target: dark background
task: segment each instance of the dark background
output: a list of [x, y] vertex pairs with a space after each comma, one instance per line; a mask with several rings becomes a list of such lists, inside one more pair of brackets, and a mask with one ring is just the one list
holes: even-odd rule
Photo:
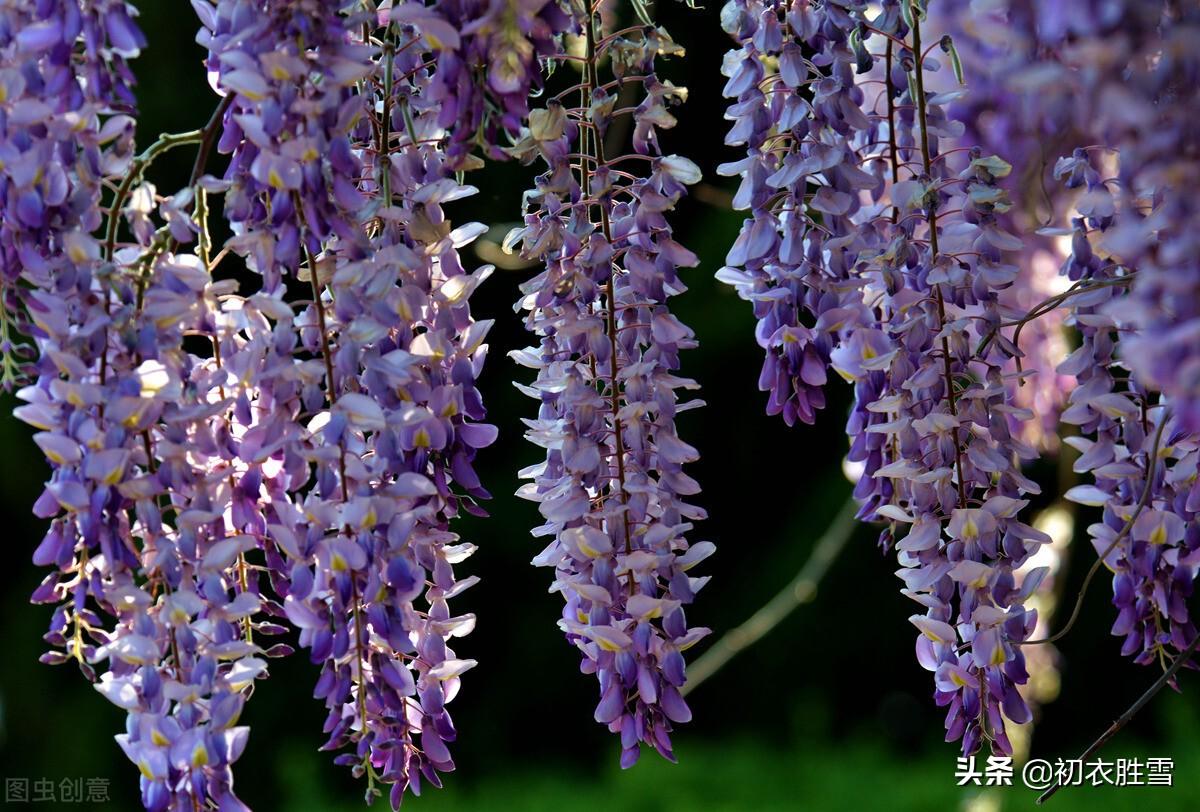
[[[690, 695], [695, 719], [675, 734], [680, 766], [664, 765], [650, 752], [632, 772], [617, 772], [618, 743], [590, 717], [598, 694], [594, 678], [578, 673], [578, 654], [555, 627], [562, 599], [546, 592], [551, 573], [527, 563], [544, 546], [527, 533], [539, 520], [534, 505], [515, 498], [516, 470], [537, 460], [541, 451], [523, 439], [520, 418], [534, 415], [534, 405], [510, 384], [530, 377], [505, 352], [532, 343], [512, 309], [518, 285], [531, 271], [498, 271], [472, 299], [476, 318], [494, 318], [492, 356], [480, 384], [501, 439], [480, 456], [480, 476], [494, 494], [489, 520], [464, 519], [456, 530], [480, 549], [463, 567], [483, 581], [455, 601], [455, 610], [478, 613], [478, 629], [457, 646], [460, 655], [480, 660], [452, 707], [461, 736], [453, 749], [459, 770], [446, 778], [450, 789], [408, 802], [417, 808], [874, 809], [1032, 809], [1032, 793], [1022, 788], [984, 794], [954, 788], [956, 746], [942, 743], [942, 713], [931, 703], [932, 679], [914, 659], [913, 603], [899, 595], [894, 560], [878, 552], [875, 529], [860, 527], [821, 585], [818, 596]], [[711, 515], [691, 536], [716, 541], [719, 551], [700, 568], [713, 577], [688, 616], [716, 632], [691, 655], [753, 612], [793, 576], [850, 491], [840, 469], [849, 389], [836, 380], [817, 425], [790, 428], [763, 413], [765, 398], [756, 385], [760, 362], [749, 306], [713, 277], [742, 220], [725, 205], [734, 185], [714, 172], [718, 163], [738, 157], [721, 143], [725, 127], [719, 66], [729, 41], [718, 25], [718, 5], [696, 10], [666, 2], [655, 12], [689, 54], [666, 62], [661, 73], [692, 91], [676, 130], [664, 136], [665, 151], [685, 153], [705, 169], [705, 185], [674, 214], [677, 237], [700, 255], [703, 265], [684, 274], [692, 289], [672, 303], [680, 318], [696, 330], [702, 347], [685, 354], [683, 374], [699, 379], [707, 407], [683, 415], [679, 432], [703, 454], [689, 470], [706, 487], [698, 501]], [[0, 422], [0, 494], [8, 564], [2, 571], [3, 652], [0, 656], [0, 773], [9, 778], [111, 778], [111, 809], [137, 809], [137, 772], [111, 738], [123, 729], [123, 712], [100, 698], [71, 666], [52, 668], [37, 663], [50, 608], [26, 603], [42, 574], [29, 559], [45, 528], [29, 511], [47, 471], [27, 426], [6, 415]], [[236, 766], [238, 792], [255, 810], [352, 808], [364, 788], [319, 752], [324, 708], [310, 696], [317, 669], [301, 655], [271, 664], [271, 679], [259, 683], [242, 719], [253, 728], [249, 748]], [[1034, 737], [1034, 757], [1073, 757], [1158, 675], [1122, 659], [1108, 629], [1113, 613], [1104, 576], [1088, 597], [1081, 622], [1061, 644], [1062, 697], [1045, 708]], [[142, 146], [159, 133], [201, 127], [215, 106], [193, 38], [197, 24], [188, 3], [144, 0], [141, 21], [152, 45], [138, 61]], [[1200, 809], [1200, 749], [1194, 696], [1164, 693], [1104, 752], [1107, 757], [1174, 756], [1176, 788], [1072, 788], [1055, 798], [1050, 807]], [[496, 225], [518, 220], [521, 196], [535, 169], [499, 164], [468, 178], [482, 190], [452, 211], [456, 224], [474, 220]], [[167, 194], [185, 182], [193, 155], [178, 149], [159, 160], [149, 176]], [[1066, 600], [1072, 601], [1093, 553], [1080, 532], [1066, 578]], [[1185, 673], [1182, 684], [1193, 695], [1200, 681]], [[1046, 461], [1039, 478], [1052, 481], [1053, 461]], [[467, 265], [481, 264], [470, 248], [464, 250]], [[1077, 528], [1094, 519], [1083, 511]]]

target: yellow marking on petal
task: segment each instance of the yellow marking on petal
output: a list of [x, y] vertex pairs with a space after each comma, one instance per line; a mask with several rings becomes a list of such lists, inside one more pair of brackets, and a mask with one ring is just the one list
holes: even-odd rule
[[1165, 526], [1162, 524], [1158, 524], [1151, 533], [1149, 539], [1150, 544], [1161, 545], [1167, 542], [1167, 535]]
[[331, 556], [331, 567], [334, 571], [341, 572], [349, 569], [348, 564], [345, 558], [336, 552]]
[[958, 687], [968, 687], [969, 683], [963, 679], [957, 671], [951, 671], [950, 674], [951, 681]]
[[207, 765], [209, 761], [207, 750], [203, 743], [198, 743], [191, 756], [191, 762], [193, 767], [202, 767]]
[[1005, 663], [1007, 658], [1002, 646], [996, 646], [990, 659], [990, 665], [1001, 665]]
[[151, 740], [154, 745], [162, 747], [170, 744], [169, 740], [156, 728], [153, 728], [151, 734]]
[[603, 638], [598, 637], [593, 639], [601, 649], [610, 652], [617, 652], [621, 650], [621, 647], [610, 641]]
[[419, 448], [427, 448], [431, 446], [431, 439], [429, 434], [424, 428], [417, 430], [414, 440], [414, 445]]
[[602, 553], [601, 551], [593, 547], [589, 546], [586, 542], [581, 540], [578, 545], [580, 551], [590, 558], [598, 558]]
[[148, 780], [155, 780], [155, 777], [147, 762], [144, 760], [139, 760], [138, 765], [139, 772]]
[[964, 540], [974, 540], [978, 538], [979, 534], [979, 530], [978, 526], [972, 518], [966, 519], [962, 529], [962, 536]]
[[273, 167], [268, 173], [268, 184], [274, 188], [282, 190], [285, 185], [281, 176]]

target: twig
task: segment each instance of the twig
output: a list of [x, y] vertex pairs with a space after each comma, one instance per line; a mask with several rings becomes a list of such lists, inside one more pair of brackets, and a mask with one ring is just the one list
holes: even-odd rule
[[[1200, 643], [1200, 633], [1198, 633], [1184, 651], [1176, 658], [1168, 669], [1115, 721], [1084, 751], [1079, 760], [1084, 763], [1100, 749], [1124, 727], [1132, 718], [1139, 711], [1170, 681], [1178, 670], [1189, 661]], [[1037, 804], [1042, 804], [1055, 794], [1064, 784], [1057, 783], [1045, 791], [1037, 800]]]
[[181, 133], [163, 134], [141, 154], [134, 158], [114, 195], [108, 210], [104, 246], [104, 260], [111, 261], [115, 251], [116, 236], [121, 209], [135, 183], [140, 180], [148, 167], [158, 156], [176, 147], [200, 143], [203, 136], [203, 130], [195, 130]]
[[755, 643], [769, 632], [798, 607], [814, 599], [819, 583], [850, 538], [856, 525], [855, 514], [857, 505], [851, 497], [815, 544], [809, 558], [794, 578], [767, 603], [742, 624], [726, 633], [689, 667], [689, 679], [680, 692], [685, 695], [697, 687], [739, 653]]
[[[959, 434], [957, 400], [952, 371], [952, 358], [948, 336], [942, 335], [941, 339], [946, 395], [950, 413], [956, 420], [952, 430], [952, 437], [955, 448], [955, 467], [957, 478], [958, 506], [965, 509], [967, 503], [966, 486], [963, 469], [963, 452]], [[921, 135], [920, 145], [924, 175], [932, 177], [930, 144], [927, 115], [927, 107], [923, 75], [925, 58], [921, 56], [915, 64], [913, 77], [916, 91], [915, 103], [918, 115]], [[937, 201], [927, 206], [931, 268], [935, 264], [939, 254]], [[919, 19], [910, 6], [914, 0], [906, 0], [909, 5], [911, 18], [912, 49], [915, 54], [921, 54], [921, 32]], [[947, 319], [942, 286], [938, 284], [933, 287], [937, 307], [939, 332], [944, 332]]]
[[1136, 273], [1132, 273], [1126, 276], [1100, 280], [1082, 280], [1076, 283], [1068, 290], [1047, 298], [1032, 308], [1021, 318], [1004, 322], [990, 330], [982, 338], [973, 355], [979, 358], [995, 337], [998, 331], [1004, 327], [1016, 327], [1013, 338], [1014, 346], [1018, 343], [1021, 329], [1029, 322], [1047, 314], [1065, 303], [1066, 300], [1076, 295], [1108, 287], [1126, 285], [1131, 283]]

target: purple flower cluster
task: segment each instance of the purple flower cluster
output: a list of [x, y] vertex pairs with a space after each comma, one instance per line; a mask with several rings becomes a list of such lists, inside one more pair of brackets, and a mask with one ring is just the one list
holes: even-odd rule
[[1189, 193], [1197, 181], [1194, 128], [1188, 122], [1197, 102], [1196, 11], [1157, 2], [1069, 2], [1046, 6], [1013, 0], [973, 19], [973, 27], [992, 57], [995, 95], [1006, 98], [1007, 130], [1042, 137], [1054, 134], [1042, 154], [1055, 158], [1053, 196], [1074, 210], [1070, 228], [1058, 232], [1070, 238], [1071, 251], [1062, 270], [1074, 285], [1065, 303], [1068, 317], [1081, 336], [1081, 345], [1057, 369], [1078, 381], [1062, 420], [1079, 427], [1081, 437], [1068, 441], [1084, 454], [1073, 464], [1076, 472], [1094, 476], [1094, 483], [1071, 489], [1070, 499], [1104, 508], [1103, 521], [1088, 528], [1094, 544], [1114, 573], [1115, 634], [1125, 637], [1124, 652], [1139, 662], [1167, 664], [1168, 648], [1184, 649], [1196, 633], [1186, 607], [1196, 573], [1195, 551], [1200, 543], [1194, 520], [1200, 494], [1193, 495], [1194, 448], [1200, 437], [1197, 379], [1200, 318], [1200, 266], [1196, 261], [1197, 209]]
[[[695, 389], [695, 382], [678, 376], [679, 351], [696, 345], [693, 332], [668, 311], [667, 299], [685, 290], [677, 269], [697, 265], [697, 257], [673, 239], [667, 215], [701, 174], [691, 160], [658, 152], [657, 130], [676, 124], [670, 109], [686, 92], [656, 75], [656, 56], [678, 50], [663, 30], [646, 27], [600, 37], [595, 19], [583, 20], [587, 51], [584, 82], [576, 103], [568, 90], [531, 114], [529, 126], [512, 151], [525, 161], [540, 157], [548, 169], [526, 195], [526, 222], [507, 239], [526, 257], [544, 262], [545, 270], [522, 286], [527, 327], [540, 338], [540, 344], [512, 354], [518, 362], [537, 371], [535, 382], [520, 389], [541, 404], [537, 418], [527, 420], [529, 440], [546, 450], [546, 460], [521, 472], [532, 481], [517, 493], [537, 503], [545, 523], [533, 531], [551, 542], [533, 563], [555, 568], [554, 590], [566, 599], [560, 626], [583, 656], [582, 671], [598, 676], [600, 696], [594, 719], [621, 736], [623, 768], [636, 763], [643, 742], [672, 760], [671, 725], [688, 721], [692, 714], [679, 692], [685, 681], [684, 651], [709, 631], [688, 626], [684, 608], [708, 579], [688, 572], [714, 549], [710, 542], [689, 545], [686, 535], [705, 512], [685, 501], [700, 489], [682, 467], [698, 458], [697, 450], [677, 437], [676, 415], [700, 402], [679, 400], [679, 390]], [[604, 141], [617, 115], [632, 115], [632, 153], [607, 155]], [[641, 90], [624, 112], [615, 109], [617, 98], [632, 89]], [[610, 57], [614, 81], [600, 82], [598, 64]]]
[[[477, 223], [453, 229], [442, 206], [474, 191], [455, 182], [438, 116], [437, 65], [428, 55], [441, 47], [438, 31], [393, 18], [363, 43], [360, 32], [375, 18], [340, 14], [327, 3], [252, 4], [232, 2], [201, 10], [217, 88], [232, 97], [221, 146], [232, 150], [225, 213], [238, 232], [230, 243], [263, 278], [263, 288], [245, 302], [246, 319], [224, 362], [256, 385], [248, 404], [256, 462], [242, 482], [264, 538], [264, 555], [285, 614], [322, 670], [315, 694], [327, 704], [327, 749], [355, 748], [337, 759], [369, 778], [368, 797], [378, 780], [391, 785], [391, 804], [454, 766], [446, 745], [457, 733], [446, 707], [473, 661], [457, 658], [447, 642], [472, 630], [473, 615], [452, 616], [447, 603], [478, 579], [456, 579], [452, 567], [474, 551], [449, 530], [450, 520], [488, 496], [472, 467], [476, 450], [494, 440], [475, 382], [484, 361], [489, 322], [473, 322], [467, 299], [490, 269], [467, 274], [457, 252], [484, 230]], [[311, 299], [288, 301], [288, 279], [308, 282]]]
[[[883, 541], [896, 546], [906, 593], [926, 609], [911, 619], [919, 629], [917, 660], [935, 674], [935, 701], [947, 708], [947, 737], [972, 753], [985, 738], [997, 752], [1011, 752], [1004, 721], [1027, 722], [1030, 713], [1017, 688], [1028, 679], [1020, 646], [1033, 630], [1037, 615], [1022, 605], [1045, 571], [1035, 571], [1018, 585], [1014, 573], [1047, 537], [1017, 518], [1037, 486], [1020, 472], [1020, 463], [1037, 455], [1012, 433], [1012, 424], [1031, 415], [1015, 404], [1011, 344], [1000, 329], [1006, 319], [999, 295], [1015, 283], [1019, 271], [1006, 256], [1022, 247], [1001, 218], [1012, 206], [999, 182], [1012, 167], [977, 148], [942, 149], [942, 140], [958, 140], [965, 128], [944, 110], [959, 90], [927, 91], [924, 84], [940, 63], [918, 42], [924, 11], [910, 4], [887, 3], [871, 18], [865, 3], [787, 6], [734, 0], [723, 11], [723, 22], [740, 46], [725, 61], [733, 124], [727, 143], [748, 143], [749, 157], [726, 168], [743, 179], [735, 203], [752, 211], [735, 245], [722, 275], [757, 305], [760, 343], [769, 349], [762, 385], [773, 392], [768, 410], [811, 421], [827, 365], [855, 385], [855, 404], [846, 430], [852, 439], [849, 458], [865, 470], [855, 489], [863, 518], [889, 521]], [[855, 77], [880, 76], [869, 84]]]
[[[90, 679], [106, 663], [96, 689], [129, 714], [126, 732], [116, 739], [141, 772], [142, 799], [147, 809], [192, 808], [212, 802], [232, 811], [242, 807], [233, 792], [230, 767], [244, 748], [248, 730], [236, 724], [247, 691], [267, 666], [249, 637], [262, 602], [239, 554], [252, 542], [227, 519], [222, 430], [221, 374], [212, 362], [183, 351], [184, 333], [211, 335], [221, 291], [198, 256], [175, 253], [179, 240], [192, 242], [193, 230], [180, 208], [192, 190], [164, 200], [139, 175], [159, 151], [199, 140], [199, 133], [162, 139], [140, 156], [132, 155], [131, 75], [125, 62], [145, 44], [125, 3], [39, 3], [35, 12], [5, 11], [3, 24], [4, 276], [10, 295], [22, 280], [27, 332], [35, 342], [37, 382], [21, 390], [18, 417], [40, 430], [34, 437], [52, 467], [51, 477], [33, 510], [52, 524], [34, 555], [34, 563], [54, 568], [34, 593], [33, 601], [58, 604], [45, 639], [55, 648], [41, 658], [50, 663], [76, 661]], [[102, 181], [112, 181], [116, 191], [105, 215], [100, 206]], [[124, 219], [133, 242], [116, 239]]]
[[[485, 515], [475, 455], [495, 440], [478, 388], [491, 320], [475, 321], [469, 301], [492, 267], [468, 271], [460, 254], [487, 226], [452, 223], [451, 204], [476, 192], [460, 176], [489, 158], [545, 164], [504, 247], [541, 266], [516, 307], [539, 344], [510, 354], [536, 376], [518, 388], [540, 404], [526, 436], [546, 453], [518, 494], [538, 504], [547, 545], [533, 563], [551, 568], [565, 603], [559, 625], [599, 684], [595, 719], [621, 738], [623, 768], [647, 745], [673, 760], [672, 726], [688, 721], [684, 651], [708, 634], [684, 613], [708, 579], [691, 573], [715, 546], [690, 542], [700, 485], [683, 470], [699, 453], [677, 434], [678, 414], [697, 405], [679, 355], [697, 339], [668, 307], [699, 258], [675, 239], [669, 218], [701, 171], [658, 144], [688, 92], [659, 75], [657, 59], [683, 51], [650, 22], [615, 31], [598, 9], [552, 0], [193, 0], [217, 108], [208, 126], [136, 149], [132, 59], [146, 43], [125, 0], [39, 0], [0, 8], [0, 384], [17, 392], [51, 474], [33, 510], [50, 523], [33, 561], [50, 570], [32, 600], [53, 605], [45, 663], [74, 663], [128, 718], [118, 743], [138, 769], [146, 810], [240, 810], [231, 772], [249, 737], [238, 716], [270, 659], [293, 651], [273, 637], [292, 631], [320, 670], [314, 694], [326, 704], [326, 748], [394, 807], [454, 768], [452, 702], [474, 662], [452, 648], [476, 623], [449, 603], [478, 580], [454, 571], [475, 549], [453, 531], [462, 513]], [[747, 215], [718, 275], [754, 307], [768, 414], [814, 423], [832, 370], [854, 386], [847, 431], [860, 519], [885, 523], [880, 544], [896, 552], [903, 594], [918, 602], [916, 660], [932, 673], [949, 740], [1011, 754], [1009, 725], [1027, 723], [1025, 646], [1038, 622], [1027, 602], [1048, 573], [1033, 556], [1050, 538], [1021, 519], [1038, 486], [1021, 469], [1073, 425], [1074, 472], [1091, 478], [1063, 496], [1103, 511], [1087, 533], [1113, 576], [1116, 633], [1135, 662], [1169, 665], [1198, 635], [1187, 606], [1200, 562], [1200, 210], [1195, 111], [1200, 102], [1200, 10], [1161, 0], [938, 2], [930, 14], [922, 0], [728, 0], [720, 21], [736, 43], [724, 60], [730, 144], [745, 153], [719, 170], [740, 180], [733, 207]], [[145, 176], [157, 156], [183, 146], [197, 150], [189, 184], [164, 195]], [[582, 78], [529, 110], [555, 63], [579, 65]], [[208, 224], [217, 206], [234, 236], [214, 247]], [[206, 174], [213, 150], [229, 157], [221, 177]], [[1063, 327], [1080, 339], [1066, 355]]]
[[90, 235], [100, 227], [100, 179], [119, 175], [132, 157], [132, 118], [114, 113], [131, 111], [133, 78], [127, 62], [146, 43], [124, 2], [109, 1], [85, 4], [70, 0], [33, 4], [13, 4], [0, 11], [0, 202], [5, 216], [0, 224], [0, 348], [4, 358], [2, 384], [8, 390], [37, 372], [29, 362], [29, 348], [18, 345], [16, 334], [36, 330], [26, 315], [25, 285], [52, 292], [63, 267], [94, 269], [100, 248]]
[[414, 26], [425, 32], [432, 52], [428, 57], [434, 67], [432, 80], [424, 92], [429, 101], [438, 103], [437, 124], [445, 132], [445, 150], [448, 162], [457, 169], [482, 167], [483, 162], [471, 154], [475, 149], [493, 160], [507, 157], [501, 137], [516, 137], [529, 116], [529, 97], [542, 89], [543, 77], [541, 62], [556, 54], [556, 37], [572, 28], [571, 17], [560, 0], [438, 0], [428, 3], [385, 0], [380, 5], [381, 23], [390, 19], [393, 23]]
[[225, 114], [219, 151], [232, 154], [222, 212], [237, 235], [228, 247], [242, 255], [264, 279], [263, 292], [271, 296], [282, 290], [282, 275], [305, 262], [305, 252], [316, 253], [324, 242], [336, 237], [345, 253], [355, 246], [365, 255], [365, 238], [355, 218], [364, 201], [357, 185], [362, 163], [352, 148], [353, 130], [363, 114], [364, 100], [358, 88], [373, 69], [372, 50], [350, 35], [363, 21], [338, 14], [338, 4], [314, 0], [286, 2], [239, 0], [197, 0], [193, 4], [202, 23], [198, 41], [210, 50], [207, 65], [214, 90], [233, 99]]
[[[739, 46], [724, 57], [725, 95], [735, 100], [726, 115], [733, 123], [724, 143], [746, 147], [746, 158], [721, 166], [719, 172], [742, 177], [733, 208], [751, 211], [717, 278], [734, 286], [741, 297], [752, 302], [757, 320], [756, 339], [766, 352], [758, 388], [770, 392], [767, 414], [781, 414], [786, 423], [814, 422], [816, 410], [824, 407], [827, 370], [848, 301], [856, 288], [842, 259], [848, 256], [837, 242], [859, 209], [857, 190], [874, 187], [878, 180], [860, 168], [850, 140], [871, 126], [862, 111], [863, 91], [854, 84], [855, 61], [846, 40], [853, 28], [848, 10], [837, 5], [791, 7], [773, 0], [733, 0], [722, 9], [722, 24]], [[804, 49], [834, 53], [836, 62], [824, 61], [828, 73], [815, 83]], [[829, 262], [825, 259], [826, 239], [831, 238]], [[767, 66], [774, 62], [779, 67], [768, 75]], [[809, 193], [810, 179], [821, 187]]]
[[[248, 729], [236, 723], [253, 684], [290, 645], [268, 641], [291, 626], [322, 671], [315, 694], [327, 703], [329, 748], [355, 747], [339, 758], [371, 781], [391, 784], [391, 805], [454, 766], [446, 746], [457, 734], [446, 708], [474, 660], [459, 659], [447, 643], [474, 628], [473, 615], [452, 615], [447, 602], [477, 580], [456, 578], [453, 567], [474, 551], [450, 530], [450, 521], [488, 496], [473, 468], [476, 451], [495, 440], [475, 384], [484, 362], [489, 323], [472, 320], [468, 298], [491, 268], [468, 274], [457, 255], [484, 227], [450, 225], [442, 205], [474, 192], [454, 181], [430, 54], [441, 47], [433, 33], [400, 22], [375, 31], [372, 16], [340, 12], [338, 4], [195, 0], [213, 84], [222, 99], [211, 122], [201, 131], [166, 136], [134, 155], [131, 78], [124, 61], [144, 43], [125, 3], [44, 3], [35, 11], [5, 11], [0, 29], [0, 106], [6, 342], [10, 323], [35, 341], [36, 359], [22, 364], [24, 348], [4, 345], [6, 384], [36, 373], [16, 414], [31, 425], [53, 471], [34, 512], [53, 521], [33, 560], [52, 569], [32, 599], [58, 604], [47, 634], [49, 663], [77, 662], [89, 678], [106, 662], [96, 688], [130, 715], [119, 743], [141, 774], [142, 802], [148, 810], [245, 809], [234, 793], [231, 767], [246, 746]], [[168, 198], [143, 179], [144, 170], [165, 150], [198, 146], [191, 184]], [[209, 235], [210, 200], [220, 196], [234, 235], [218, 254]], [[216, 272], [231, 250], [262, 280], [253, 292]], [[233, 154], [223, 180], [203, 173], [212, 146]], [[101, 183], [115, 191], [102, 208]]]

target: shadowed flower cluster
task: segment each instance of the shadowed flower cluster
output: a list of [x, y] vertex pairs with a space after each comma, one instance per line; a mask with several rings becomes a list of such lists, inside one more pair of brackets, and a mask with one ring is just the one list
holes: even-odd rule
[[[582, 20], [587, 48], [583, 82], [534, 112], [513, 153], [527, 162], [539, 157], [548, 169], [526, 195], [526, 223], [507, 238], [527, 258], [540, 260], [545, 270], [522, 286], [527, 327], [541, 339], [539, 345], [512, 354], [518, 362], [537, 371], [536, 380], [520, 389], [540, 404], [537, 419], [527, 420], [529, 440], [546, 450], [546, 460], [521, 472], [532, 481], [517, 493], [537, 503], [545, 523], [533, 532], [551, 541], [533, 563], [556, 570], [552, 588], [566, 599], [560, 626], [583, 656], [582, 671], [598, 676], [600, 697], [594, 719], [621, 736], [623, 768], [635, 763], [644, 742], [672, 761], [671, 726], [692, 716], [679, 691], [686, 679], [683, 652], [709, 631], [688, 625], [684, 608], [708, 579], [688, 575], [689, 569], [713, 551], [712, 543], [689, 544], [685, 536], [705, 513], [685, 500], [700, 490], [682, 466], [698, 458], [697, 450], [677, 437], [676, 416], [699, 401], [679, 401], [679, 391], [697, 387], [693, 381], [677, 376], [680, 350], [695, 346], [694, 334], [669, 311], [667, 299], [685, 290], [677, 269], [697, 265], [697, 257], [673, 239], [667, 216], [701, 172], [690, 160], [658, 150], [657, 130], [675, 125], [671, 110], [687, 93], [656, 74], [657, 58], [680, 51], [663, 30], [646, 26], [611, 35], [599, 30], [596, 18]], [[613, 155], [608, 140], [631, 130], [632, 152]], [[613, 79], [602, 83], [598, 67], [604, 58], [611, 60]], [[618, 118], [631, 116], [629, 130]]]

